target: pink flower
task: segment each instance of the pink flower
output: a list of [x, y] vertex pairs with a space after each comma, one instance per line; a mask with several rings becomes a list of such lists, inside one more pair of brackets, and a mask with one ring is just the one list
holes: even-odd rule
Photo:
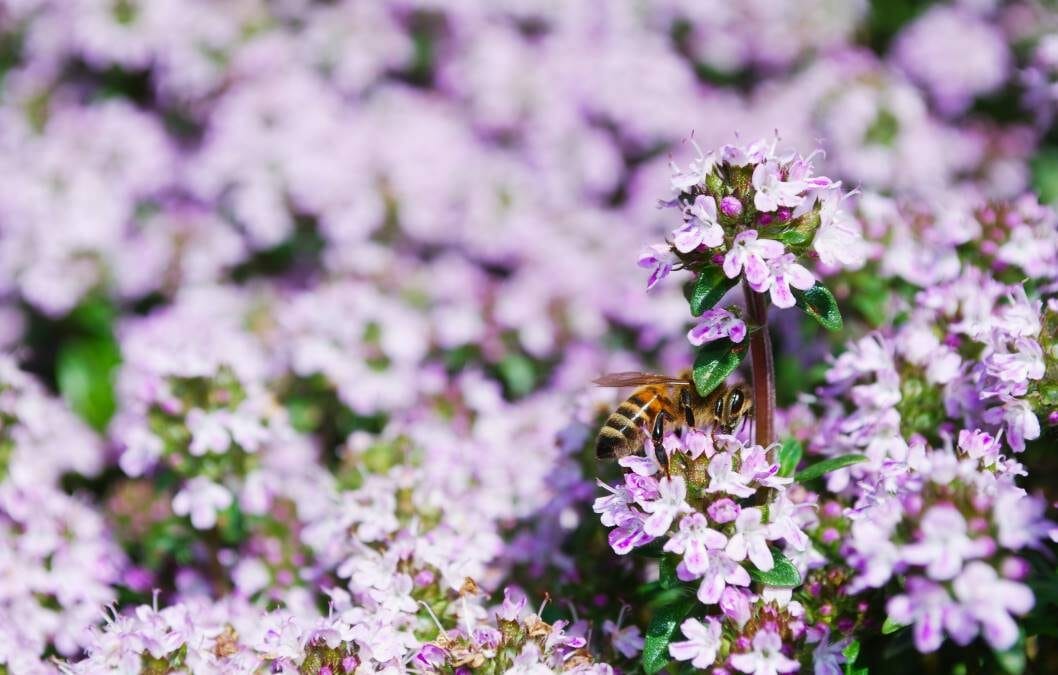
[[225, 488], [203, 477], [197, 477], [190, 480], [174, 497], [172, 503], [173, 512], [178, 515], [185, 516], [189, 515], [192, 525], [197, 529], [203, 530], [212, 528], [216, 524], [217, 518], [217, 511], [222, 510], [230, 506], [233, 500], [232, 494]]
[[962, 568], [964, 559], [978, 557], [990, 553], [994, 546], [990, 539], [971, 540], [967, 535], [968, 527], [964, 518], [952, 505], [940, 504], [932, 507], [923, 517], [921, 525], [922, 539], [916, 543], [905, 545], [901, 552], [903, 559], [913, 564], [926, 565], [926, 571], [930, 578], [938, 580], [946, 580], [954, 578]]
[[688, 640], [669, 643], [669, 654], [678, 661], [691, 661], [692, 666], [701, 669], [709, 668], [715, 661], [721, 642], [721, 627], [719, 621], [712, 617], [706, 617], [705, 623], [693, 618], [685, 620], [681, 625], [681, 631]]
[[673, 232], [673, 241], [677, 250], [683, 253], [692, 251], [703, 245], [710, 248], [714, 248], [722, 245], [724, 241], [724, 231], [717, 221], [717, 210], [715, 200], [711, 196], [698, 195], [692, 206], [687, 209], [688, 219], [684, 225]]
[[949, 622], [957, 607], [946, 590], [939, 585], [920, 577], [911, 577], [907, 583], [907, 593], [896, 596], [890, 599], [886, 607], [890, 619], [901, 625], [915, 625], [912, 632], [916, 648], [921, 652], [926, 653], [934, 651], [939, 648], [943, 641], [943, 629], [946, 618]]
[[710, 462], [707, 471], [710, 478], [709, 484], [706, 488], [706, 493], [724, 492], [737, 497], [749, 497], [755, 493], [755, 489], [747, 485], [747, 479], [733, 467], [733, 458], [731, 452], [720, 452], [715, 455]]
[[771, 527], [763, 523], [763, 515], [760, 509], [752, 507], [743, 509], [735, 521], [736, 533], [731, 537], [725, 551], [734, 561], [742, 561], [748, 557], [755, 566], [762, 571], [770, 571], [774, 566], [774, 559], [766, 541], [771, 537]]
[[866, 257], [867, 248], [857, 223], [848, 213], [840, 208], [842, 198], [837, 190], [829, 190], [820, 199], [820, 225], [814, 237], [812, 245], [822, 263], [830, 267], [842, 266], [856, 269], [862, 265]]
[[719, 308], [713, 308], [704, 312], [698, 324], [688, 332], [687, 336], [689, 341], [696, 346], [726, 338], [735, 343], [742, 343], [747, 333], [747, 327], [743, 321], [727, 310]]
[[692, 508], [685, 502], [686, 492], [686, 485], [684, 479], [679, 476], [662, 478], [658, 483], [658, 499], [639, 503], [644, 511], [650, 515], [644, 524], [643, 529], [647, 534], [655, 537], [664, 535], [669, 529], [674, 518], [681, 513], [691, 512]]
[[633, 549], [651, 542], [654, 538], [643, 530], [644, 520], [639, 513], [630, 510], [620, 514], [617, 518], [617, 527], [609, 532], [608, 539], [611, 548], [619, 555], [627, 554]]
[[727, 538], [719, 532], [710, 528], [704, 515], [700, 513], [693, 513], [682, 518], [680, 522], [678, 531], [667, 541], [664, 547], [665, 551], [683, 554], [683, 562], [688, 572], [696, 577], [703, 575], [708, 570], [709, 560], [709, 550], [723, 549], [727, 542]]
[[751, 287], [760, 292], [767, 291], [770, 280], [770, 274], [766, 261], [779, 257], [784, 253], [784, 247], [780, 242], [770, 239], [759, 239], [757, 230], [747, 230], [736, 235], [731, 248], [724, 257], [723, 268], [725, 275], [729, 278], [736, 278], [745, 268], [745, 276]]
[[806, 186], [803, 181], [782, 181], [779, 165], [775, 162], [769, 161], [757, 166], [754, 170], [752, 177], [752, 183], [755, 190], [754, 203], [758, 211], [765, 212], [774, 212], [781, 206], [786, 207], [796, 207], [801, 204]]
[[733, 654], [730, 658], [731, 665], [739, 671], [756, 675], [772, 675], [793, 672], [799, 669], [800, 664], [782, 653], [782, 641], [779, 635], [770, 629], [761, 629], [754, 637], [752, 643], [752, 652]]
[[648, 283], [647, 290], [651, 289], [671, 272], [678, 259], [668, 245], [656, 244], [651, 246], [639, 256], [638, 263], [639, 267], [652, 270]]
[[800, 290], [809, 290], [815, 283], [815, 279], [811, 272], [797, 262], [795, 256], [791, 253], [786, 253], [771, 260], [768, 265], [770, 273], [768, 281], [762, 284], [763, 288], [754, 288], [760, 292], [769, 291], [773, 303], [776, 307], [787, 308], [795, 306], [795, 299], [790, 289], [791, 286]]
[[996, 651], [1004, 651], [1014, 646], [1018, 637], [1018, 627], [1010, 614], [1023, 615], [1029, 612], [1034, 604], [1034, 597], [1029, 588], [1019, 583], [1000, 578], [992, 567], [982, 562], [977, 561], [967, 564], [965, 569], [953, 583], [953, 589], [963, 611], [982, 626], [985, 639]]
[[995, 353], [988, 358], [986, 362], [989, 373], [1005, 381], [1018, 383], [1040, 379], [1044, 376], [1045, 368], [1042, 348], [1035, 340], [1025, 337], [1019, 337], [1015, 342], [1016, 351], [1009, 353]]
[[[710, 555], [708, 568], [704, 574], [697, 594], [698, 600], [704, 604], [714, 604], [719, 601], [725, 588], [729, 585], [748, 587], [752, 580], [745, 568], [722, 551], [718, 551], [715, 555]], [[679, 578], [688, 581], [694, 577], [684, 568], [682, 570], [687, 573]], [[678, 566], [677, 572], [682, 571]]]

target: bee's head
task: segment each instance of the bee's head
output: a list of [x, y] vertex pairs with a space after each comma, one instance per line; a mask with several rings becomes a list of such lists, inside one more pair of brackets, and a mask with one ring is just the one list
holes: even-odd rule
[[751, 413], [753, 405], [751, 392], [745, 384], [739, 383], [730, 387], [723, 397], [719, 398], [718, 403], [722, 408], [716, 416], [724, 427], [732, 430], [736, 428], [743, 419]]

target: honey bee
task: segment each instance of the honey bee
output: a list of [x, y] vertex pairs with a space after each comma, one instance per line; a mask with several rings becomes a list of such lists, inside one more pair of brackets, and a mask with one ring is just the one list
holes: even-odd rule
[[642, 442], [641, 428], [650, 429], [653, 443], [659, 447], [664, 434], [666, 421], [682, 426], [712, 425], [715, 430], [734, 431], [751, 412], [753, 403], [749, 387], [743, 383], [722, 384], [705, 398], [699, 395], [688, 372], [676, 377], [637, 372], [622, 372], [605, 375], [594, 381], [596, 385], [607, 387], [638, 387], [611, 415], [596, 436], [596, 456], [600, 459], [615, 459], [636, 454]]

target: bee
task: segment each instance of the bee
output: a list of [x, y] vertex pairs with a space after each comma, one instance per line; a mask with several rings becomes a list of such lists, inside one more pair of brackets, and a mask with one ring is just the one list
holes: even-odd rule
[[722, 384], [705, 397], [699, 395], [688, 372], [676, 377], [637, 372], [622, 372], [605, 375], [594, 381], [600, 387], [638, 387], [609, 417], [596, 437], [596, 456], [600, 459], [615, 459], [636, 454], [642, 442], [641, 429], [645, 427], [651, 431], [651, 438], [656, 448], [660, 447], [666, 422], [693, 427], [699, 424], [713, 426], [714, 430], [734, 431], [751, 412], [753, 403], [750, 388], [744, 384]]

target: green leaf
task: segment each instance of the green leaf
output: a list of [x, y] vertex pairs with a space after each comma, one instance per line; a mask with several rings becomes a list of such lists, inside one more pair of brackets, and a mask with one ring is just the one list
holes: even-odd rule
[[1041, 202], [1049, 204], [1058, 203], [1058, 149], [1050, 148], [1041, 151], [1031, 162], [1034, 191], [1039, 193]]
[[867, 675], [869, 670], [865, 667], [858, 667], [854, 664], [859, 655], [861, 648], [859, 641], [854, 638], [846, 647], [842, 653], [845, 659], [844, 675]]
[[897, 622], [888, 617], [884, 621], [881, 631], [883, 635], [887, 635], [892, 634], [906, 627], [906, 625]]
[[663, 669], [669, 663], [669, 655], [668, 646], [677, 627], [698, 603], [697, 598], [693, 597], [685, 597], [670, 605], [660, 608], [654, 615], [647, 630], [641, 660], [643, 670], [649, 675], [653, 675]]
[[812, 465], [797, 473], [795, 477], [796, 481], [801, 483], [813, 480], [833, 471], [866, 461], [868, 460], [865, 456], [856, 454], [850, 454], [828, 459]]
[[700, 316], [707, 310], [715, 306], [736, 283], [737, 279], [728, 279], [720, 266], [714, 265], [705, 268], [698, 276], [691, 291], [689, 301], [691, 311], [694, 316]]
[[778, 240], [788, 246], [796, 246], [806, 243], [809, 239], [809, 234], [799, 229], [789, 229], [781, 232], [777, 235]]
[[726, 339], [704, 344], [699, 350], [693, 367], [693, 381], [700, 396], [706, 396], [718, 386], [738, 367], [745, 355], [748, 347], [747, 341], [737, 345]]
[[836, 331], [841, 329], [843, 325], [841, 314], [834, 296], [825, 286], [817, 282], [814, 286], [806, 291], [793, 290], [797, 306], [828, 330]]
[[503, 358], [498, 365], [499, 373], [509, 392], [518, 397], [526, 395], [534, 388], [536, 381], [536, 375], [533, 363], [530, 359], [523, 355], [517, 354], [512, 354]]
[[681, 584], [676, 574], [676, 570], [679, 560], [678, 556], [667, 555], [660, 561], [659, 570], [659, 583], [661, 588], [666, 590], [677, 587]]
[[80, 417], [97, 430], [105, 429], [116, 409], [113, 375], [120, 361], [120, 349], [111, 336], [91, 336], [72, 339], [61, 346], [57, 355], [56, 374], [59, 391], [66, 402]]
[[1014, 646], [1007, 650], [1000, 652], [993, 652], [996, 660], [1004, 672], [1010, 675], [1020, 675], [1025, 671], [1027, 664], [1027, 659], [1025, 651], [1024, 636], [1024, 632], [1019, 632], [1018, 639]]
[[748, 568], [749, 575], [755, 581], [769, 586], [782, 587], [797, 587], [803, 582], [796, 568], [790, 560], [779, 550], [772, 547], [771, 551], [774, 561], [773, 569], [765, 572], [753, 567]]
[[795, 473], [803, 454], [803, 449], [801, 443], [795, 439], [789, 438], [784, 441], [778, 452], [778, 458], [780, 467], [778, 475], [784, 477], [792, 477]]

